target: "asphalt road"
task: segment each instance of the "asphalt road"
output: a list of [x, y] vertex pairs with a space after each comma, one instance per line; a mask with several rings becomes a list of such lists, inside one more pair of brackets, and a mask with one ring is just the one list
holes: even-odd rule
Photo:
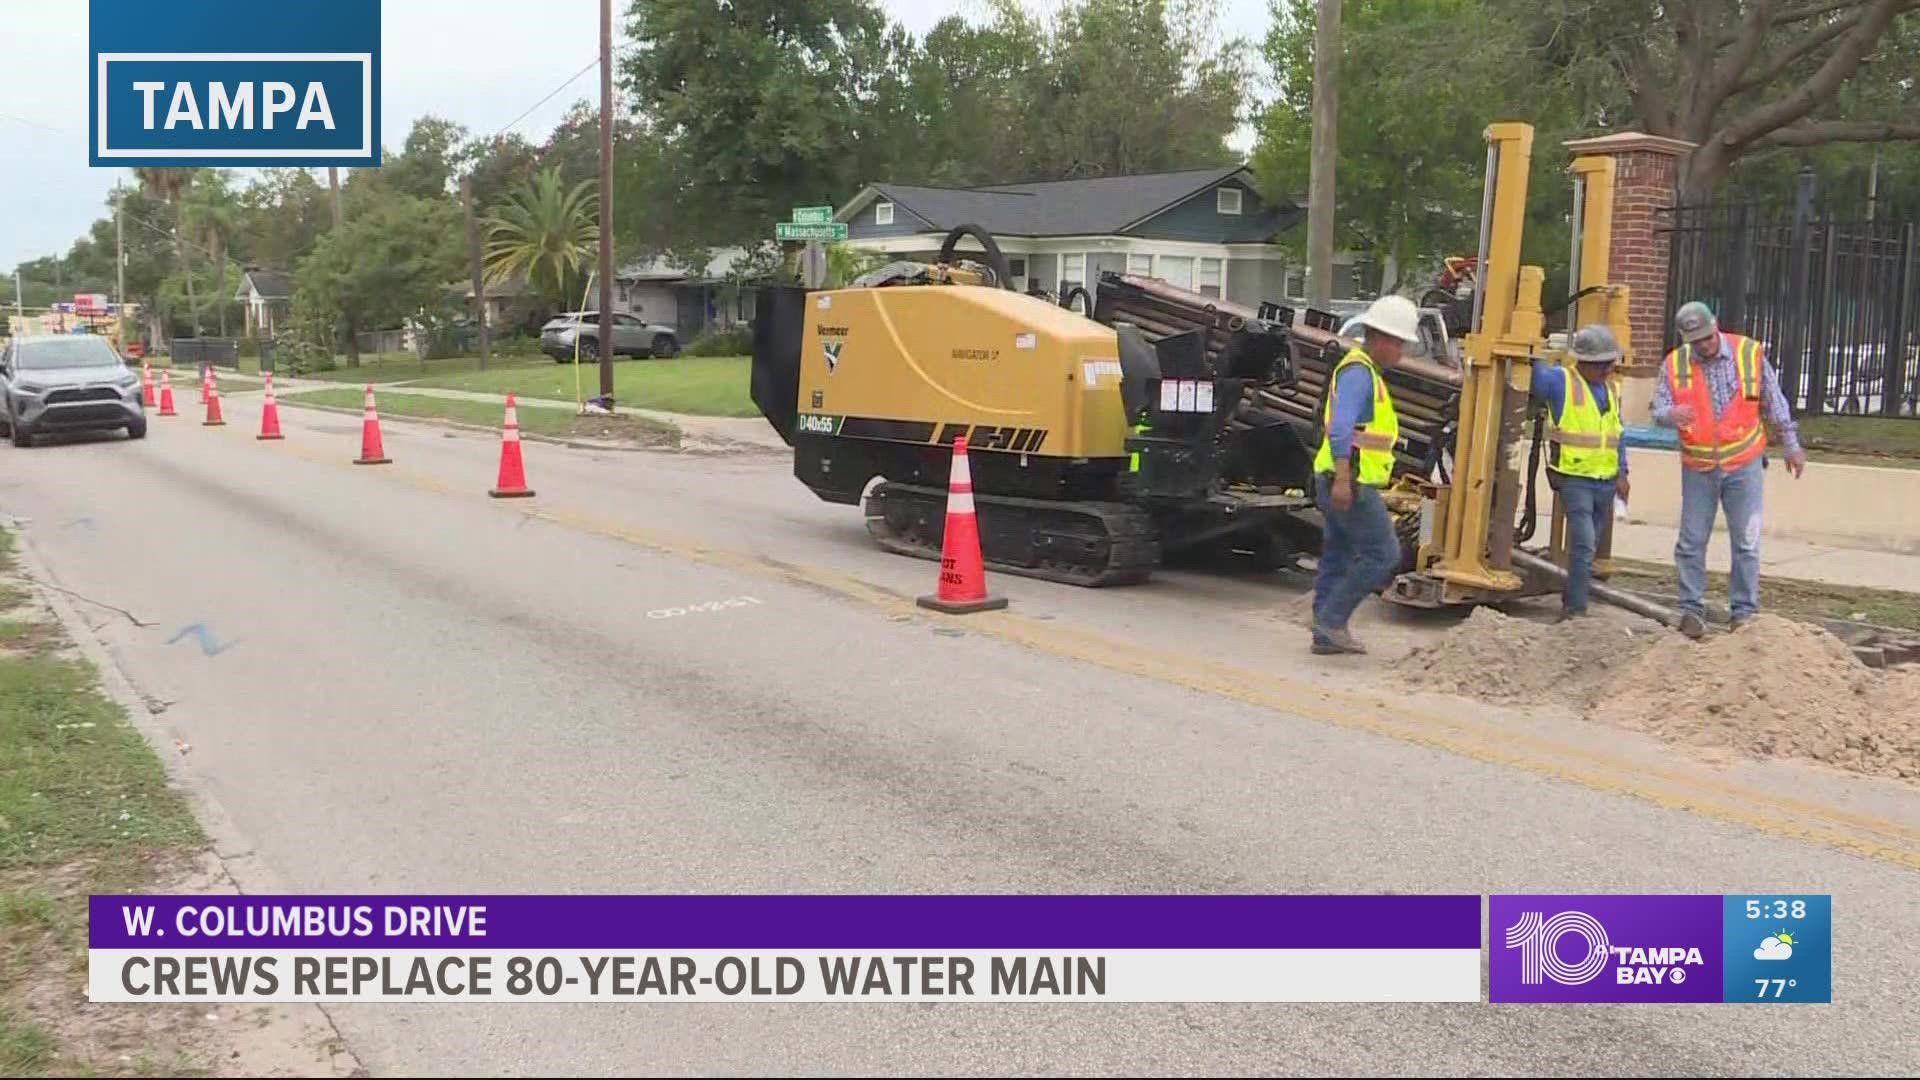
[[[251, 858], [294, 891], [493, 892], [1637, 892], [1823, 891], [1835, 894], [1835, 1005], [1831, 1007], [1151, 1006], [355, 1006], [330, 1009], [347, 1042], [375, 1074], [930, 1073], [1904, 1074], [1920, 1066], [1914, 930], [1920, 926], [1920, 792], [1786, 765], [1703, 768], [1660, 748], [1544, 710], [1523, 714], [1417, 695], [1353, 664], [1314, 663], [1295, 624], [1299, 585], [1171, 573], [1145, 589], [1093, 591], [998, 578], [1014, 609], [959, 622], [916, 611], [933, 566], [869, 548], [857, 509], [817, 503], [777, 457], [591, 452], [527, 443], [533, 501], [488, 500], [498, 445], [490, 438], [388, 421], [389, 467], [356, 468], [357, 418], [284, 408], [285, 443], [256, 443], [257, 394], [229, 399], [227, 428], [155, 419], [151, 437], [0, 450], [0, 500], [60, 587], [78, 595], [112, 657], [141, 692], [169, 704], [159, 721], [190, 746], [189, 775], [248, 838]], [[672, 617], [658, 612], [731, 598], [741, 603]]]

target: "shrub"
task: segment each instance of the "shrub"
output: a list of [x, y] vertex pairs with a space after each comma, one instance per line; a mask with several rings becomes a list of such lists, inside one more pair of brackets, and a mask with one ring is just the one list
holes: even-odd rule
[[749, 354], [752, 348], [752, 333], [750, 328], [742, 326], [726, 330], [706, 333], [688, 345], [684, 351], [687, 355], [700, 356], [737, 356]]

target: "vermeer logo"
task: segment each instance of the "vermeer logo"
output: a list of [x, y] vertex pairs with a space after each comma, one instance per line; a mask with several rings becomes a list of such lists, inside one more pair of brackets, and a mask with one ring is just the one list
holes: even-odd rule
[[823, 353], [831, 375], [836, 370], [845, 343], [842, 341], [822, 342]]
[[308, 165], [379, 165], [380, 13], [379, 0], [334, 0], [326, 5], [262, 5], [234, 0], [90, 0], [90, 164], [244, 166], [284, 161]]

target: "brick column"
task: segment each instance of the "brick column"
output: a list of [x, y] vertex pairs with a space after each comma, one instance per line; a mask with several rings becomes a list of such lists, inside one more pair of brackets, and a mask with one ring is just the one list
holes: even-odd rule
[[1694, 149], [1694, 143], [1631, 131], [1572, 141], [1565, 144], [1572, 156], [1605, 155], [1616, 162], [1609, 283], [1629, 288], [1630, 363], [1620, 370], [1626, 381], [1623, 397], [1623, 417], [1629, 425], [1645, 425], [1654, 376], [1664, 352], [1670, 244], [1662, 211], [1674, 206], [1681, 158]]

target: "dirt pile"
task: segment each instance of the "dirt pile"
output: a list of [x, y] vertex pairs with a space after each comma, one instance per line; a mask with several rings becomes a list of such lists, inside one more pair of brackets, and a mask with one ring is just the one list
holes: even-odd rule
[[1393, 666], [1423, 689], [1455, 692], [1492, 701], [1532, 700], [1548, 694], [1577, 698], [1580, 691], [1597, 683], [1614, 680], [1616, 672], [1652, 645], [1655, 637], [1646, 624], [1630, 625], [1603, 615], [1564, 623], [1544, 623], [1513, 617], [1483, 606], [1432, 644], [1415, 649]]
[[1819, 627], [1763, 613], [1736, 634], [1715, 634], [1698, 644], [1643, 623], [1629, 635], [1625, 626], [1597, 619], [1554, 625], [1537, 624], [1481, 609], [1433, 645], [1417, 650], [1395, 666], [1417, 685], [1503, 702], [1553, 696], [1587, 710], [1588, 719], [1641, 731], [1687, 746], [1735, 751], [1759, 757], [1804, 758], [1871, 775], [1920, 780], [1920, 669], [1897, 669], [1887, 675], [1864, 667], [1841, 641]]

